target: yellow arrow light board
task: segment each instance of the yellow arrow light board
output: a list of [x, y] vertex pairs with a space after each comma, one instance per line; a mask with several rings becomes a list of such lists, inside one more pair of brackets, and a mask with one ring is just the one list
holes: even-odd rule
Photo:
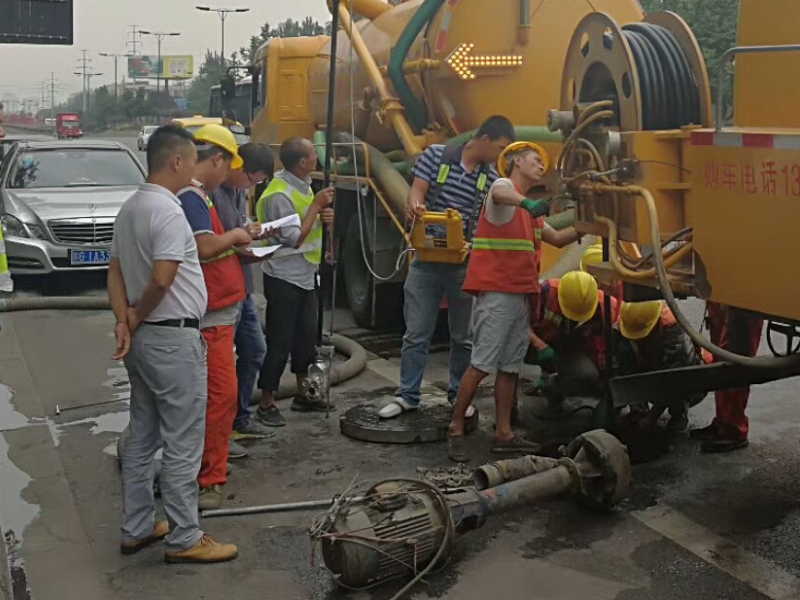
[[523, 62], [523, 56], [519, 55], [471, 55], [474, 48], [474, 43], [462, 43], [457, 46], [446, 59], [446, 62], [462, 80], [471, 80], [477, 78], [473, 69], [480, 68], [509, 68], [522, 66]]

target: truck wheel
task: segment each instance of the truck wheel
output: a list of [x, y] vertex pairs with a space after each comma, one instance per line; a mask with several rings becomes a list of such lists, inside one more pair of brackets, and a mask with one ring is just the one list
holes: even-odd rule
[[[361, 247], [361, 239], [358, 229], [358, 219], [354, 216], [349, 222], [342, 252], [342, 258], [347, 300], [355, 321], [360, 327], [381, 329], [402, 326], [402, 282], [381, 283], [373, 286], [373, 279], [364, 263]], [[375, 295], [375, 321], [373, 326], [372, 313], [373, 292]], [[368, 258], [371, 250], [367, 248], [366, 251]]]

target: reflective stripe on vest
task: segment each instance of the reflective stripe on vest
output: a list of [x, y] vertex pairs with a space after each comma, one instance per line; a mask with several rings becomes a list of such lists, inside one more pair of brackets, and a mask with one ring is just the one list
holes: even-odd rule
[[497, 250], [524, 251], [535, 252], [536, 248], [533, 240], [519, 239], [514, 239], [480, 238], [475, 237], [471, 248], [481, 250]]
[[[266, 204], [270, 196], [279, 193], [286, 195], [291, 201], [302, 222], [315, 198], [313, 191], [308, 194], [304, 194], [279, 177], [274, 177], [259, 199], [256, 206], [256, 213], [258, 220], [262, 223], [266, 222]], [[303, 254], [304, 258], [311, 264], [317, 265], [321, 264], [323, 228], [318, 216], [315, 224], [302, 244], [302, 248], [307, 249]]]
[[5, 246], [3, 235], [2, 227], [0, 224], [0, 291], [7, 292], [13, 292], [13, 284], [8, 266], [7, 255], [6, 257]]

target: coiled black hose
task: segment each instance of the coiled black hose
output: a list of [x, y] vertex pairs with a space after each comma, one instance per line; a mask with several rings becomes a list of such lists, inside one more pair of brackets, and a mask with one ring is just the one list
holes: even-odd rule
[[675, 129], [685, 125], [700, 123], [700, 97], [699, 90], [687, 57], [674, 35], [664, 27], [647, 23], [636, 23], [623, 26], [623, 33], [633, 53], [638, 73], [642, 100], [643, 126], [644, 130], [654, 130]]

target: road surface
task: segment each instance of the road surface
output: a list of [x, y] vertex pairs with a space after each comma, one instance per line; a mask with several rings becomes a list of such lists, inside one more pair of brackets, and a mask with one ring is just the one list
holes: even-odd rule
[[[306, 532], [314, 512], [207, 519], [203, 524], [211, 535], [240, 545], [240, 559], [216, 566], [166, 566], [158, 545], [127, 558], [118, 553], [120, 498], [114, 441], [127, 422], [128, 385], [123, 365], [110, 359], [113, 320], [107, 312], [42, 311], [0, 314], [0, 518], [15, 599], [29, 596], [38, 600], [180, 599], [388, 599], [400, 586], [393, 583], [368, 592], [348, 593], [338, 589], [316, 555], [313, 561]], [[483, 528], [462, 537], [448, 566], [414, 589], [409, 598], [559, 600], [797, 599], [800, 595], [800, 471], [798, 449], [800, 412], [796, 379], [757, 387], [751, 397], [751, 447], [728, 455], [704, 455], [684, 436], [667, 455], [635, 467], [633, 496], [612, 514], [600, 515], [583, 510], [568, 499], [553, 500], [491, 518]], [[325, 498], [341, 491], [355, 477], [369, 482], [392, 476], [417, 477], [417, 467], [449, 466], [444, 445], [386, 446], [353, 441], [340, 435], [337, 418], [287, 412], [289, 423], [274, 439], [250, 445], [251, 457], [237, 462], [227, 488], [227, 507]], [[397, 338], [382, 358], [371, 352], [366, 372], [335, 390], [339, 412], [365, 401], [377, 403], [398, 385]], [[533, 434], [566, 437], [587, 424], [580, 415], [565, 423], [544, 422], [534, 417], [541, 400], [524, 398], [522, 427]], [[482, 429], [471, 438], [472, 465], [487, 460], [493, 422], [490, 389], [484, 389], [478, 403], [482, 416]], [[425, 378], [433, 390], [447, 380], [446, 353], [434, 353]], [[65, 282], [66, 292], [102, 294], [101, 280]], [[705, 425], [714, 412], [711, 396], [690, 412], [693, 425]], [[55, 404], [68, 408], [89, 403], [97, 406], [55, 414]], [[697, 303], [689, 305], [695, 323], [701, 319]], [[35, 284], [20, 293], [38, 294]]]

